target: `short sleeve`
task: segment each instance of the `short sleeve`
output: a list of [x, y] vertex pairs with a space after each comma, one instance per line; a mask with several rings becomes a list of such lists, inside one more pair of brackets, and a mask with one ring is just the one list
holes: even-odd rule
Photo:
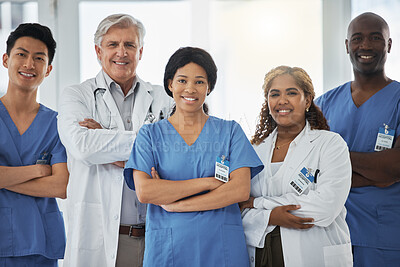
[[127, 184], [130, 189], [135, 190], [133, 178], [133, 170], [137, 170], [145, 172], [151, 176], [151, 168], [155, 166], [155, 164], [151, 139], [151, 132], [148, 125], [144, 125], [139, 131], [134, 143], [129, 159], [125, 165], [124, 173], [124, 177]]
[[57, 140], [55, 145], [52, 150], [51, 155], [50, 165], [53, 165], [59, 163], [66, 163], [67, 161], [67, 157], [65, 148], [62, 144], [59, 138], [58, 133], [57, 136]]
[[251, 167], [251, 179], [256, 175], [263, 170], [264, 166], [254, 149], [250, 143], [242, 129], [239, 124], [233, 121], [231, 136], [230, 151], [230, 172], [243, 167]]
[[63, 144], [62, 144], [58, 133], [57, 126], [58, 122], [54, 114], [53, 121], [51, 127], [53, 130], [51, 131], [51, 135], [53, 135], [53, 143], [55, 140], [55, 144], [53, 147], [51, 151], [51, 156], [50, 165], [53, 165], [59, 163], [66, 163], [67, 161], [67, 157], [65, 148]]

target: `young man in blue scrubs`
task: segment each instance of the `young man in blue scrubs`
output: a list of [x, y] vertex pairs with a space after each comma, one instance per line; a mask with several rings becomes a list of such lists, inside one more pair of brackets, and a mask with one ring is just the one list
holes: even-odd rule
[[65, 198], [68, 179], [65, 150], [60, 141], [57, 130], [57, 113], [36, 102], [38, 87], [51, 72], [56, 43], [49, 28], [36, 23], [34, 24], [21, 24], [9, 36], [7, 42], [7, 51], [3, 56], [3, 66], [8, 69], [9, 80], [7, 92], [0, 100], [0, 266], [57, 266], [57, 260], [64, 257], [65, 243], [65, 233], [63, 219], [54, 197]]
[[400, 214], [400, 150], [400, 83], [387, 77], [384, 69], [387, 56], [391, 49], [392, 41], [390, 37], [389, 28], [385, 20], [374, 13], [363, 13], [351, 21], [345, 43], [353, 68], [354, 80], [338, 87], [321, 96], [316, 102], [321, 108], [328, 121], [331, 130], [340, 133], [347, 143], [349, 147], [353, 172], [352, 177], [352, 188], [346, 204], [348, 212], [346, 219], [350, 229], [354, 258], [354, 266], [366, 267], [371, 266], [400, 266], [400, 230], [399, 226]]

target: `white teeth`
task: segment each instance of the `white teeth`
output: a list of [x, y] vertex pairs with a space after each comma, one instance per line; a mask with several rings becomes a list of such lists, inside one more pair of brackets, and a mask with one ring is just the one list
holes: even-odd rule
[[196, 99], [195, 98], [183, 97], [185, 100], [191, 101], [195, 101]]
[[129, 63], [124, 62], [115, 62], [115, 64], [120, 65], [125, 65]]
[[373, 56], [359, 56], [363, 59], [368, 59], [373, 58]]
[[21, 75], [28, 77], [32, 77], [35, 75], [33, 74], [32, 74], [20, 72]]
[[280, 110], [277, 112], [282, 113], [287, 113], [291, 111], [289, 110]]

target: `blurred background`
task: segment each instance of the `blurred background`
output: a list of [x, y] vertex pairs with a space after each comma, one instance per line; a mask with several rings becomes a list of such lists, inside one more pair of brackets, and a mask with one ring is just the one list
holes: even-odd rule
[[[57, 48], [52, 73], [41, 86], [38, 97], [42, 103], [56, 110], [60, 91], [68, 85], [79, 83], [96, 75], [100, 68], [96, 58], [93, 41], [93, 35], [99, 22], [108, 15], [115, 13], [127, 13], [143, 21], [147, 31], [145, 38], [144, 53], [137, 72], [141, 78], [155, 84], [162, 84], [164, 68], [168, 59], [174, 51], [183, 46], [196, 46], [209, 50], [219, 68], [216, 88], [207, 101], [212, 115], [238, 121], [248, 136], [253, 134], [263, 99], [262, 86], [264, 76], [270, 69], [279, 65], [299, 66], [305, 69], [313, 80], [317, 96], [353, 78], [351, 65], [345, 50], [344, 42], [348, 24], [352, 18], [366, 11], [372, 11], [382, 16], [389, 24], [393, 41], [392, 51], [389, 55], [386, 70], [390, 78], [400, 80], [400, 72], [395, 68], [400, 66], [400, 19], [396, 11], [400, 10], [400, 0], [208, 0], [154, 1], [150, 0], [122, 1], [46, 0], [29, 1], [16, 0], [12, 1], [0, 1], [0, 50], [5, 53], [5, 42], [10, 32], [23, 22], [38, 22], [51, 27], [57, 43]], [[8, 83], [7, 70], [3, 66], [0, 70], [0, 96], [4, 94]]]

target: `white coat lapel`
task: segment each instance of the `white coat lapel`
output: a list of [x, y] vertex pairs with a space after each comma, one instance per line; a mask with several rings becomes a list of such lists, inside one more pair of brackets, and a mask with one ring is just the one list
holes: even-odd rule
[[298, 170], [303, 167], [309, 167], [307, 166], [301, 166], [305, 160], [315, 147], [314, 141], [319, 135], [319, 131], [312, 131], [309, 127], [308, 122], [303, 132], [299, 138], [296, 137], [295, 141], [296, 141], [295, 147], [290, 148], [293, 149], [293, 153], [291, 153], [290, 157], [287, 162], [290, 162], [287, 169], [289, 172], [284, 175], [292, 176], [294, 172]]
[[153, 101], [153, 98], [148, 91], [152, 89], [147, 86], [146, 86], [144, 82], [140, 82], [140, 86], [137, 87], [137, 91], [135, 95], [135, 101], [132, 115], [133, 127], [133, 131], [136, 133], [143, 124], [145, 120], [151, 105]]

